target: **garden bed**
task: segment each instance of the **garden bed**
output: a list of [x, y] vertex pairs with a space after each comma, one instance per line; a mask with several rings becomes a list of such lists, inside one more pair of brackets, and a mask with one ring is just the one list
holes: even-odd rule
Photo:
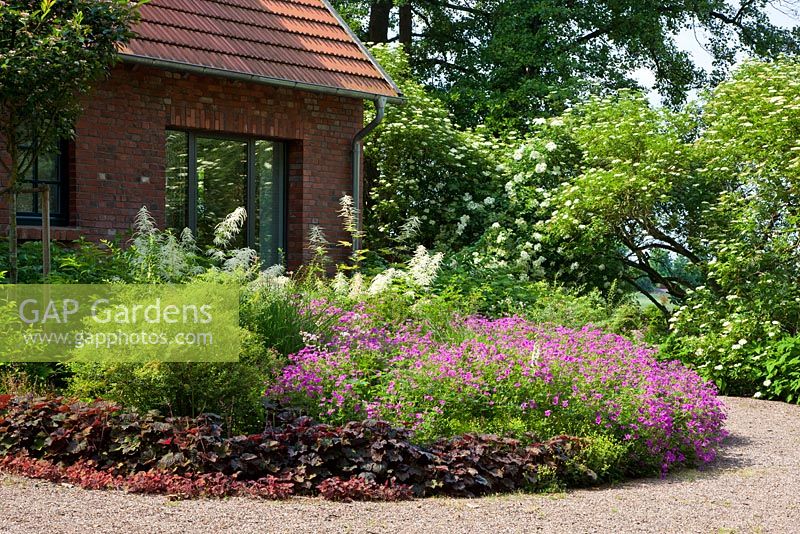
[[667, 471], [677, 466], [696, 466], [711, 462], [724, 435], [724, 412], [712, 386], [676, 362], [658, 362], [652, 349], [588, 327], [580, 330], [536, 325], [517, 317], [495, 320], [477, 318], [455, 319], [447, 331], [425, 331], [405, 323], [394, 328], [375, 324], [381, 320], [361, 307], [347, 311], [317, 300], [310, 307], [337, 319], [329, 340], [296, 352], [267, 394], [275, 405], [266, 431], [248, 436], [225, 437], [220, 418], [209, 414], [194, 418], [167, 418], [154, 413], [127, 413], [116, 404], [100, 401], [85, 403], [58, 397], [47, 398], [0, 396], [0, 470], [89, 488], [165, 494], [180, 497], [245, 495], [278, 500], [294, 495], [320, 495], [333, 500], [396, 500], [437, 495], [467, 497], [506, 492], [547, 490], [587, 485]]
[[546, 438], [564, 434], [588, 438], [588, 466], [605, 480], [667, 472], [676, 465], [701, 465], [714, 459], [717, 445], [725, 435], [723, 406], [716, 398], [716, 388], [677, 361], [658, 361], [655, 348], [589, 326], [579, 329], [536, 324], [518, 316], [493, 320], [476, 317], [454, 319], [445, 327], [426, 330], [406, 322], [393, 327], [363, 306], [348, 311], [320, 300], [312, 305], [312, 312], [340, 318], [331, 341], [308, 346], [292, 356], [268, 395], [289, 406], [299, 406], [321, 421], [335, 423], [375, 417], [414, 430], [416, 440], [423, 441], [473, 432], [489, 432], [520, 437], [527, 433]]
[[483, 435], [467, 435], [437, 441], [425, 447], [411, 443], [411, 433], [380, 421], [351, 422], [341, 427], [315, 423], [305, 416], [286, 420], [260, 434], [224, 438], [215, 416], [174, 419], [151, 414], [143, 416], [123, 412], [116, 406], [106, 402], [82, 403], [65, 399], [1, 396], [0, 405], [0, 470], [29, 477], [74, 484], [88, 489], [122, 489], [135, 493], [158, 493], [181, 497], [245, 495], [279, 500], [294, 495], [320, 495], [333, 500], [398, 500], [431, 495], [469, 496], [548, 487], [563, 477], [590, 482], [596, 478], [576, 459], [586, 442], [562, 435], [542, 443]]
[[726, 427], [732, 435], [724, 441], [716, 460], [703, 470], [681, 470], [668, 475], [595, 488], [551, 494], [513, 494], [466, 500], [438, 498], [389, 503], [360, 502], [346, 504], [299, 496], [286, 501], [268, 501], [249, 498], [197, 499], [169, 502], [166, 497], [154, 495], [134, 495], [117, 491], [90, 491], [64, 484], [50, 484], [0, 473], [0, 523], [8, 534], [91, 531], [102, 533], [126, 532], [169, 533], [190, 531], [214, 533], [231, 530], [290, 533], [389, 532], [414, 534], [420, 532], [451, 533], [534, 532], [748, 532], [795, 533], [797, 521], [797, 472], [800, 467], [800, 425], [800, 406], [742, 398], [722, 398], [729, 411]]

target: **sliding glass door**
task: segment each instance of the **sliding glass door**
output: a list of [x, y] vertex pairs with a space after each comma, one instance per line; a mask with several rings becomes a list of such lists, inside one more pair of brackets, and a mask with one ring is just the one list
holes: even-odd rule
[[[195, 138], [196, 148], [196, 234], [199, 243], [208, 244], [212, 242], [216, 225], [239, 207], [248, 207], [247, 191], [248, 187], [248, 143], [244, 141], [199, 137]], [[250, 241], [244, 232], [230, 245], [239, 248], [249, 245]], [[253, 212], [248, 208], [248, 218], [253, 217]]]
[[188, 227], [194, 231], [200, 246], [212, 245], [215, 226], [237, 208], [244, 207], [248, 215], [245, 229], [233, 245], [237, 247], [248, 246], [258, 251], [265, 265], [279, 263], [279, 249], [284, 248], [285, 194], [284, 148], [281, 143], [266, 140], [215, 136], [179, 131], [167, 131], [166, 210], [168, 226], [177, 229]]

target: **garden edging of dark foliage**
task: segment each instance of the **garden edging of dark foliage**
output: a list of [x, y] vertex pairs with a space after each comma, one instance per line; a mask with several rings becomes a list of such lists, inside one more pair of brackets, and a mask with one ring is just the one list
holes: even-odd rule
[[395, 500], [432, 496], [469, 497], [522, 490], [534, 490], [552, 487], [554, 481], [576, 485], [590, 485], [597, 477], [577, 460], [586, 443], [580, 438], [561, 436], [542, 442], [517, 440], [490, 435], [463, 435], [422, 446], [412, 443], [410, 431], [372, 420], [351, 422], [339, 427], [314, 423], [311, 419], [285, 413], [261, 434], [224, 438], [218, 417], [208, 414], [195, 418], [168, 418], [152, 412], [144, 415], [123, 412], [118, 405], [102, 401], [84, 403], [60, 397], [42, 398], [2, 395], [0, 399], [0, 470], [22, 476], [70, 483], [89, 489], [120, 489], [134, 493], [157, 493], [179, 498], [245, 495], [276, 500], [294, 495], [319, 495], [332, 500]]

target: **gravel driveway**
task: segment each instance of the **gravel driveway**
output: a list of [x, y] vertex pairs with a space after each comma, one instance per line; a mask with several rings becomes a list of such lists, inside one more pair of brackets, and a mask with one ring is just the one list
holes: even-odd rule
[[688, 470], [672, 474], [666, 479], [645, 479], [608, 487], [550, 495], [514, 495], [468, 500], [438, 498], [399, 503], [334, 503], [308, 498], [296, 498], [284, 503], [239, 498], [172, 502], [161, 496], [127, 495], [117, 491], [89, 491], [0, 475], [0, 533], [119, 532], [175, 533], [180, 532], [257, 532], [262, 533], [291, 532], [491, 533], [520, 532], [609, 532], [800, 533], [800, 406], [749, 399], [725, 398], [729, 411], [728, 430], [732, 433], [715, 465], [702, 472]]

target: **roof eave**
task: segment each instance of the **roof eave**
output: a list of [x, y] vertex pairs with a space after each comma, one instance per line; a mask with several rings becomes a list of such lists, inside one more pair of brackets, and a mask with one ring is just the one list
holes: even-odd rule
[[402, 92], [392, 78], [383, 68], [377, 60], [350, 27], [328, 0], [321, 0], [323, 4], [336, 19], [339, 24], [370, 62], [389, 84], [396, 93], [402, 97]]
[[390, 103], [399, 104], [405, 103], [405, 98], [391, 79], [380, 67], [371, 55], [367, 52], [369, 58], [386, 78], [392, 89], [396, 92], [397, 96], [386, 95], [315, 84], [234, 71], [171, 60], [142, 56], [120, 52], [119, 56], [123, 62], [151, 66], [164, 69], [190, 73], [217, 76], [228, 79], [281, 87], [285, 87], [312, 92], [373, 101], [384, 98]]

